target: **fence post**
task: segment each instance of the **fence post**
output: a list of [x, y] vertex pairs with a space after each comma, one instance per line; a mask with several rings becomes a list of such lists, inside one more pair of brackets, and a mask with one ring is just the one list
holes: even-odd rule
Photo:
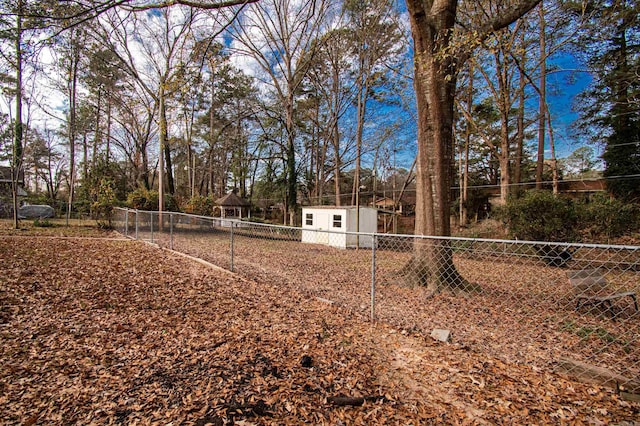
[[150, 216], [150, 224], [151, 240], [152, 245], [154, 241], [153, 221], [153, 212], [149, 212]]
[[173, 250], [174, 248], [174, 243], [173, 239], [174, 239], [173, 233], [174, 219], [174, 215], [172, 211], [170, 214], [170, 249]]
[[375, 298], [376, 276], [376, 253], [377, 237], [374, 233], [372, 236], [372, 258], [371, 281], [371, 323], [375, 322]]
[[128, 229], [129, 213], [129, 209], [125, 210], [125, 236], [128, 237]]
[[136, 209], [135, 212], [135, 238], [137, 241], [139, 237], [139, 233], [138, 216], [138, 209]]
[[234, 273], [234, 237], [233, 230], [234, 224], [232, 220], [230, 223], [230, 271]]

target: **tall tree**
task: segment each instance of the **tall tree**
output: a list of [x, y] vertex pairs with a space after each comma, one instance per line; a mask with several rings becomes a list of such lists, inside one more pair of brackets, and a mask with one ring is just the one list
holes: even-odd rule
[[485, 62], [492, 64], [486, 67], [479, 63], [477, 67], [483, 76], [492, 98], [493, 103], [499, 116], [500, 131], [496, 144], [491, 137], [486, 139], [489, 146], [500, 165], [500, 201], [505, 204], [511, 190], [512, 138], [512, 122], [514, 108], [518, 98], [518, 89], [514, 81], [517, 69], [511, 59], [512, 52], [516, 51], [516, 45], [520, 40], [519, 33], [520, 29], [517, 24], [513, 29], [504, 29], [494, 35], [488, 47], [490, 60]]
[[[345, 4], [346, 14], [348, 18], [347, 28], [353, 38], [356, 116], [356, 151], [354, 177], [352, 192], [352, 204], [359, 205], [360, 187], [360, 176], [364, 131], [368, 101], [374, 96], [375, 85], [382, 85], [387, 72], [385, 65], [389, 66], [398, 61], [398, 54], [403, 51], [403, 36], [397, 10], [391, 0], [347, 0]], [[358, 214], [356, 221], [360, 218]]]
[[[158, 175], [159, 209], [164, 210], [165, 170], [168, 193], [173, 194], [175, 190], [171, 160], [171, 148], [169, 142], [168, 104], [170, 97], [179, 92], [178, 78], [182, 70], [179, 64], [186, 63], [193, 41], [192, 32], [192, 26], [197, 17], [196, 11], [190, 8], [164, 8], [155, 11], [127, 16], [117, 12], [110, 14], [110, 27], [103, 30], [102, 38], [118, 56], [125, 71], [133, 78], [137, 85], [155, 101], [158, 121], [159, 152]], [[133, 54], [137, 50], [139, 54]]]
[[542, 181], [544, 161], [544, 154], [546, 130], [545, 131], [547, 112], [546, 95], [547, 81], [547, 59], [546, 36], [546, 24], [544, 6], [544, 1], [541, 1], [539, 7], [540, 51], [540, 69], [539, 92], [539, 114], [538, 137], [538, 142], [536, 168], [536, 189], [542, 189]]
[[351, 76], [352, 61], [350, 61], [351, 39], [348, 32], [344, 28], [340, 27], [329, 32], [318, 41], [320, 45], [309, 72], [310, 91], [314, 92], [314, 98], [317, 102], [318, 114], [318, 121], [322, 120], [321, 133], [322, 147], [318, 147], [317, 154], [314, 158], [316, 164], [317, 190], [317, 196], [321, 201], [324, 190], [325, 178], [323, 172], [327, 153], [333, 154], [333, 178], [335, 198], [335, 205], [341, 206], [341, 175], [345, 162], [344, 157], [346, 150], [342, 141], [340, 125], [341, 120], [347, 112], [354, 98], [354, 94]]
[[94, 108], [95, 123], [94, 134], [92, 167], [94, 167], [100, 150], [104, 147], [105, 158], [108, 163], [111, 155], [111, 132], [113, 124], [113, 113], [122, 98], [122, 80], [124, 76], [119, 60], [115, 54], [94, 41], [90, 47], [92, 53], [89, 57], [86, 67], [87, 72], [83, 76], [83, 82], [86, 86], [88, 91], [88, 100]]
[[605, 163], [604, 177], [607, 178], [607, 187], [615, 196], [628, 200], [637, 200], [640, 196], [640, 131], [640, 64], [638, 33], [640, 33], [640, 2], [633, 0], [611, 0], [607, 1], [587, 1], [589, 21], [577, 40], [586, 55], [585, 59], [593, 75], [592, 83], [580, 98], [581, 126], [595, 136], [596, 141], [605, 144], [603, 159]]
[[80, 72], [81, 70], [85, 38], [85, 32], [80, 28], [75, 27], [58, 36], [56, 44], [57, 48], [56, 51], [59, 55], [57, 66], [64, 78], [63, 82], [67, 105], [65, 128], [69, 150], [68, 163], [68, 188], [67, 211], [66, 218], [68, 223], [72, 213], [76, 182], [76, 148], [78, 132], [78, 125], [79, 86]]
[[48, 202], [56, 202], [59, 190], [65, 175], [65, 163], [64, 156], [59, 152], [56, 132], [46, 128], [43, 132], [37, 131], [32, 131], [32, 142], [25, 148], [25, 165], [31, 167], [34, 172], [36, 180], [41, 180], [45, 185], [45, 189]]
[[318, 47], [314, 41], [318, 36], [324, 22], [327, 4], [324, 0], [306, 0], [296, 3], [285, 0], [264, 0], [251, 6], [247, 11], [233, 26], [236, 43], [233, 49], [238, 53], [251, 58], [260, 69], [264, 77], [262, 81], [271, 89], [272, 95], [281, 106], [281, 119], [284, 125], [286, 136], [285, 152], [287, 189], [285, 202], [289, 224], [294, 225], [297, 206], [298, 175], [296, 164], [298, 127], [296, 123], [296, 108], [302, 84]]
[[18, 0], [16, 8], [15, 47], [15, 113], [14, 142], [12, 154], [12, 188], [13, 218], [14, 228], [19, 228], [18, 217], [18, 187], [19, 177], [22, 170], [23, 154], [23, 118], [22, 114], [23, 98], [23, 48], [22, 44], [23, 36], [23, 21], [24, 5], [23, 0]]
[[[461, 34], [454, 39], [472, 42], [456, 44], [453, 37], [460, 0], [406, 0], [414, 42], [415, 84], [418, 113], [417, 192], [415, 233], [421, 235], [450, 236], [450, 190], [452, 178], [453, 146], [453, 111], [456, 89], [457, 73], [470, 54], [469, 45], [473, 46], [473, 39], [484, 39], [491, 33], [509, 25], [530, 11], [541, 0], [522, 0], [515, 2], [504, 2], [504, 8], [497, 14], [487, 16], [471, 28], [461, 29]], [[425, 276], [425, 283], [433, 293], [444, 287], [457, 287], [467, 285], [455, 268], [450, 247], [444, 240], [434, 244], [417, 245], [417, 266], [423, 270], [420, 275]]]
[[16, 230], [19, 226], [18, 215], [18, 186], [20, 178], [23, 174], [23, 150], [24, 134], [23, 111], [23, 70], [25, 58], [24, 45], [25, 34], [27, 30], [24, 17], [27, 13], [27, 6], [23, 0], [1, 5], [9, 14], [3, 15], [0, 21], [2, 44], [1, 56], [5, 64], [5, 69], [9, 71], [4, 75], [9, 93], [13, 94], [14, 111], [12, 131], [13, 139], [10, 161], [11, 171], [11, 185], [13, 212], [13, 225]]

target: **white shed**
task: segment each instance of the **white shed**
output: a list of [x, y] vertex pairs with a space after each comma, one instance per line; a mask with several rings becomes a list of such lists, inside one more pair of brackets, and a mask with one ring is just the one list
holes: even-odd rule
[[[377, 233], [377, 209], [369, 207], [363, 207], [357, 208], [353, 206], [346, 207], [328, 206], [317, 206], [313, 207], [302, 207], [302, 243], [324, 244], [340, 248], [356, 247], [358, 243], [358, 236], [350, 233], [356, 233], [356, 224], [357, 210], [359, 210], [359, 233]], [[369, 236], [359, 236], [359, 247], [366, 247], [371, 248], [373, 239]]]

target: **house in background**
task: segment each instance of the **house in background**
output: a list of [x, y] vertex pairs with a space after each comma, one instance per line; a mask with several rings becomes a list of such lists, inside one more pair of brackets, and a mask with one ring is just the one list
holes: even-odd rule
[[[358, 208], [354, 206], [343, 207], [335, 206], [302, 207], [302, 243], [323, 244], [339, 248], [372, 247], [372, 237], [364, 235], [359, 236], [354, 234], [358, 225], [360, 233], [377, 233], [377, 209], [369, 207], [362, 207]], [[359, 210], [359, 224], [356, 220]]]
[[[387, 197], [384, 197], [376, 199], [374, 207], [379, 209], [393, 212], [396, 206], [396, 202], [391, 198]], [[397, 201], [397, 208], [395, 213], [400, 214], [404, 214], [404, 203], [401, 201]]]

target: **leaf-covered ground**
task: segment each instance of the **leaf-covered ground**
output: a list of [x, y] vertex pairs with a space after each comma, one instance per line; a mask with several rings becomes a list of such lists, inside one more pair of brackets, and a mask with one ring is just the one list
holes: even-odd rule
[[[371, 325], [337, 308], [277, 282], [251, 281], [184, 259], [142, 243], [81, 238], [55, 238], [0, 236], [0, 418], [3, 424], [302, 424], [524, 424], [604, 424], [638, 420], [639, 406], [622, 400], [604, 388], [577, 383], [542, 370], [508, 363], [476, 352], [464, 345], [436, 343], [430, 339], [402, 334], [383, 324]], [[339, 396], [365, 398], [362, 406], [336, 406], [331, 398]]]
[[66, 219], [43, 219], [38, 226], [36, 220], [21, 220], [19, 223], [19, 229], [14, 229], [12, 220], [6, 219], [0, 219], [0, 235], [10, 236], [8, 235], [25, 237], [34, 236], [65, 237], [74, 238], [93, 238], [97, 237], [106, 238], [121, 238], [122, 236], [116, 232], [97, 228], [94, 221], [90, 220], [81, 220], [71, 219], [70, 226], [66, 226]]
[[[411, 259], [410, 251], [376, 250], [375, 316], [378, 320], [410, 333], [428, 336], [434, 328], [451, 330], [454, 342], [510, 363], [531, 365], [553, 371], [561, 358], [577, 360], [613, 371], [632, 380], [640, 375], [640, 316], [628, 298], [616, 304], [616, 319], [596, 307], [576, 310], [575, 292], [567, 280], [566, 269], [548, 266], [543, 262], [502, 254], [486, 246], [484, 255], [481, 245], [477, 253], [458, 253], [453, 257], [457, 269], [469, 282], [479, 285], [482, 291], [463, 294], [445, 291], [429, 298], [425, 288], [408, 288], [398, 283], [398, 276]], [[280, 239], [257, 238], [256, 231], [235, 232], [234, 237], [234, 270], [247, 279], [267, 283], [276, 282], [308, 296], [330, 299], [354, 316], [367, 322], [371, 309], [371, 278], [372, 258], [370, 250], [344, 250], [317, 244], [308, 244]], [[198, 229], [187, 228], [174, 233], [174, 249], [230, 269], [230, 233], [202, 226]], [[624, 291], [640, 292], [638, 273], [633, 271], [611, 271], [608, 277], [619, 282]], [[169, 233], [155, 232], [154, 241], [166, 247], [170, 246]], [[638, 252], [633, 251], [624, 261], [638, 264]], [[593, 265], [602, 264], [601, 260], [592, 253]], [[150, 238], [148, 231], [139, 238]]]

